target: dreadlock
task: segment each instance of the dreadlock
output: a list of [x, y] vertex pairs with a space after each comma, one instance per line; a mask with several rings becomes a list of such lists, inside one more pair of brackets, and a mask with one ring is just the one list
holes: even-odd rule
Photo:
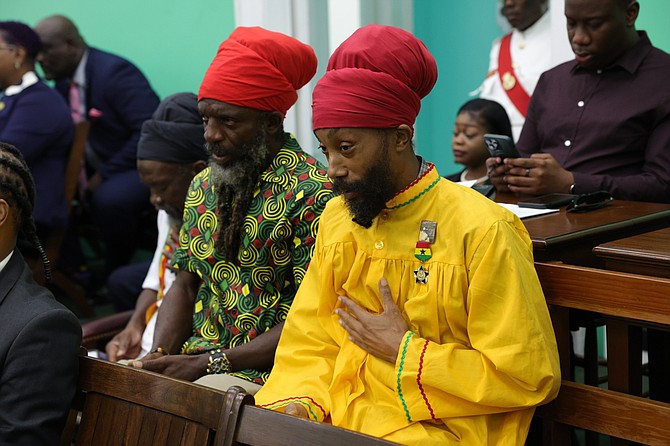
[[44, 268], [46, 281], [51, 282], [51, 266], [45, 251], [37, 235], [36, 226], [32, 215], [35, 199], [35, 184], [29, 169], [20, 151], [15, 147], [9, 144], [0, 142], [0, 196], [20, 209], [17, 217], [19, 230], [19, 235], [31, 243], [39, 252]]
[[[239, 180], [241, 181], [233, 187], [223, 184], [218, 185], [217, 202], [218, 236], [215, 242], [215, 249], [224, 255], [226, 260], [233, 263], [238, 263], [238, 254], [243, 234], [242, 229], [247, 212], [253, 198], [256, 185], [261, 174], [272, 160], [259, 160], [254, 166], [254, 171]], [[261, 130], [253, 144], [267, 143], [265, 130], [269, 119], [270, 112], [260, 111], [258, 119]], [[283, 122], [275, 133], [270, 137], [281, 146], [285, 144], [290, 135], [284, 132]]]
[[219, 235], [215, 242], [215, 247], [219, 252], [224, 254], [225, 259], [232, 263], [238, 263], [237, 256], [241, 242], [242, 234], [241, 230], [250, 204], [253, 198], [253, 193], [257, 178], [252, 178], [252, 176], [246, 176], [238, 186], [234, 188], [226, 185], [220, 185], [221, 190], [218, 194], [217, 200]]

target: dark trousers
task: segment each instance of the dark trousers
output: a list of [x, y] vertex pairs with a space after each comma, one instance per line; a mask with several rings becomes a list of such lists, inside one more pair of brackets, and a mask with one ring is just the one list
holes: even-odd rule
[[[101, 236], [106, 248], [106, 269], [109, 274], [119, 267], [127, 264], [136, 250], [141, 246], [146, 235], [155, 229], [155, 211], [149, 201], [149, 190], [140, 180], [137, 170], [133, 170], [116, 174], [105, 180], [93, 194], [91, 201], [91, 208], [93, 220], [99, 228]], [[150, 242], [155, 243], [155, 236]]]
[[146, 261], [121, 267], [115, 270], [109, 277], [106, 284], [109, 298], [110, 298], [116, 311], [119, 312], [134, 309], [139, 295], [142, 290], [142, 285], [148, 271], [151, 261]]

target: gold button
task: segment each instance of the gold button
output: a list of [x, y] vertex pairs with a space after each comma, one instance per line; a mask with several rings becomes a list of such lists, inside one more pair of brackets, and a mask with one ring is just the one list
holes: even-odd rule
[[380, 240], [379, 240], [377, 241], [376, 241], [374, 246], [375, 246], [376, 249], [380, 250], [384, 248], [384, 242]]

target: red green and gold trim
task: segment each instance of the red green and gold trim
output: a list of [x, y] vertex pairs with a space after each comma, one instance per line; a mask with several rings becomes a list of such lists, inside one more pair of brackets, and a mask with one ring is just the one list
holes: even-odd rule
[[421, 377], [424, 363], [424, 359], [425, 355], [429, 342], [430, 341], [426, 340], [422, 349], [420, 357], [418, 370], [417, 377], [417, 384], [419, 388], [420, 392], [433, 420], [436, 420], [436, 418], [432, 407], [428, 400], [426, 393], [421, 382]]
[[404, 366], [405, 358], [407, 353], [407, 349], [409, 342], [414, 333], [410, 332], [406, 335], [404, 343], [402, 347], [402, 351], [397, 375], [397, 389], [398, 395], [400, 399], [408, 422], [411, 423], [412, 419], [405, 400], [403, 396], [401, 382], [401, 377]]

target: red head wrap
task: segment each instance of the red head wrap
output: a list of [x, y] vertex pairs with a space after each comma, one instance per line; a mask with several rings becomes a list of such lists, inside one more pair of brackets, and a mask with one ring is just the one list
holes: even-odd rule
[[216, 56], [208, 68], [199, 90], [198, 100], [213, 99], [234, 105], [268, 111], [278, 111], [285, 115], [288, 110], [297, 100], [297, 90], [303, 86], [315, 75], [318, 61], [312, 48], [289, 36], [257, 27], [238, 27], [220, 46]]
[[340, 45], [330, 58], [326, 73], [318, 82], [313, 93], [313, 129], [354, 127], [359, 128], [394, 128], [402, 124], [413, 126], [420, 109], [420, 100], [430, 92], [437, 79], [437, 66], [433, 57], [422, 42], [411, 34], [401, 29], [389, 26], [369, 25], [359, 29]]

